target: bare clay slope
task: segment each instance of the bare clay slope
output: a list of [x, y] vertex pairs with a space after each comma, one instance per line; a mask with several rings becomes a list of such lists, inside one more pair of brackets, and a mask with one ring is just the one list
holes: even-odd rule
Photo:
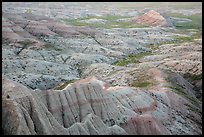
[[[48, 90], [44, 91], [38, 90], [31, 90], [18, 83], [3, 77], [2, 110], [2, 117], [3, 121], [2, 126], [5, 134], [67, 134], [65, 135], [74, 134], [105, 134], [109, 135], [116, 134], [152, 134], [156, 135], [161, 134], [170, 134], [173, 127], [178, 124], [183, 127], [188, 122], [190, 122], [192, 126], [185, 126], [190, 131], [182, 134], [201, 134], [200, 127], [194, 123], [200, 121], [201, 117], [195, 113], [189, 113], [186, 111], [179, 111], [174, 108], [177, 107], [185, 107], [184, 103], [193, 106], [189, 102], [172, 93], [159, 93], [155, 94], [144, 90], [135, 89], [128, 87], [110, 87], [105, 83], [94, 77], [90, 77], [71, 84], [62, 90]], [[175, 121], [175, 117], [180, 119]]]
[[150, 11], [140, 16], [135, 18], [134, 20], [133, 18], [133, 21], [138, 23], [145, 24], [153, 26], [167, 26], [168, 24], [165, 18], [157, 12], [153, 10], [150, 10]]

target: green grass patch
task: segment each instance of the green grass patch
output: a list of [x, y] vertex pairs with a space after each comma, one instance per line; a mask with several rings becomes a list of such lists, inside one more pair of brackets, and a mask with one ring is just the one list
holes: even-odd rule
[[24, 46], [26, 47], [24, 48], [27, 48], [33, 44], [34, 42], [29, 40], [25, 40], [23, 41], [19, 41], [18, 43]]
[[192, 83], [193, 87], [194, 85], [193, 89], [195, 92], [196, 98], [198, 98], [201, 102], [202, 100], [202, 86], [200, 87], [199, 85], [199, 88], [196, 84], [195, 85], [196, 81], [201, 81], [202, 79], [202, 73], [198, 75], [191, 74], [189, 73], [185, 73], [183, 76], [185, 79]]
[[184, 78], [190, 78], [192, 80], [202, 80], [202, 74], [196, 75], [191, 74], [189, 73], [185, 73], [184, 76]]
[[[119, 19], [129, 18], [129, 16], [112, 15], [107, 15], [103, 16], [96, 16], [81, 18], [71, 20], [67, 19], [62, 19], [65, 23], [70, 24], [76, 26], [87, 26], [99, 28], [104, 28], [108, 29], [117, 28], [140, 28], [147, 27], [149, 26], [145, 25], [129, 21], [116, 21]], [[94, 19], [94, 18], [98, 19], [102, 19], [108, 21], [105, 23], [92, 23], [80, 22], [83, 20]]]
[[73, 83], [78, 80], [69, 80], [67, 81], [62, 84], [61, 84], [54, 88], [54, 90], [61, 90], [65, 88], [68, 84]]
[[141, 28], [148, 27], [148, 26], [144, 24], [141, 24], [134, 22], [129, 21], [131, 22], [115, 22], [117, 21], [113, 22], [112, 21], [111, 28]]
[[47, 50], [52, 50], [61, 51], [63, 50], [59, 48], [54, 45], [55, 44], [50, 43], [46, 43], [46, 44], [42, 46]]
[[185, 92], [185, 90], [181, 85], [177, 84], [175, 80], [171, 76], [173, 72], [169, 70], [170, 71], [165, 71], [169, 74], [168, 77], [165, 79], [169, 82], [170, 86], [167, 87], [173, 90], [172, 91], [178, 94], [179, 95], [180, 95], [188, 100], [193, 104], [197, 106], [198, 105], [200, 104], [199, 100], [198, 100], [195, 98], [189, 95]]
[[145, 52], [141, 53], [133, 55], [129, 55], [127, 58], [120, 60], [115, 63], [115, 65], [120, 66], [126, 66], [127, 64], [134, 63], [139, 63], [139, 59], [140, 59], [145, 56], [151, 55], [151, 52]]
[[113, 15], [106, 15], [104, 16], [97, 16], [98, 19], [103, 19], [109, 21], [114, 21], [118, 19], [127, 18], [129, 18], [129, 16]]
[[168, 44], [172, 44], [176, 43], [175, 39], [174, 41], [162, 41], [157, 43], [146, 45], [145, 47], [149, 48], [152, 52], [158, 49], [159, 49], [160, 45]]
[[197, 29], [201, 31], [202, 29], [202, 15], [198, 14], [189, 15], [189, 16], [181, 14], [182, 13], [169, 13], [168, 16], [176, 17], [180, 18], [184, 18], [192, 20], [191, 22], [182, 23], [174, 22], [173, 23], [174, 26], [178, 29], [185, 29], [183, 30], [188, 29]]
[[[152, 50], [150, 51], [154, 51], [158, 49], [159, 49], [160, 44], [161, 45], [168, 44], [178, 44], [186, 42], [193, 42], [195, 38], [196, 39], [202, 38], [202, 31], [197, 31], [196, 33], [190, 36], [176, 36], [172, 37], [175, 39], [172, 41], [164, 41], [148, 45], [144, 46], [149, 48]], [[187, 32], [186, 30], [185, 33]]]
[[184, 15], [180, 13], [169, 13], [168, 16], [176, 17], [180, 18], [184, 18], [192, 20], [192, 22], [188, 22], [184, 23], [173, 22], [173, 25], [178, 29], [177, 33], [188, 34], [193, 31], [192, 30], [192, 29], [195, 30], [195, 33], [190, 36], [176, 36], [174, 37], [175, 39], [174, 43], [189, 42], [193, 41], [195, 39], [202, 38], [202, 15], [200, 14], [195, 14], [187, 16], [188, 15]]
[[191, 36], [177, 36], [173, 38], [175, 39], [174, 43], [178, 43], [187, 42], [191, 42], [195, 40], [193, 39], [197, 39], [202, 38], [202, 32], [200, 31], [196, 33]]
[[189, 42], [194, 40], [194, 38], [190, 36], [178, 36], [174, 37], [175, 39], [175, 43], [178, 42], [176, 43], [185, 42]]
[[184, 97], [189, 100], [192, 104], [197, 105], [199, 104], [198, 100], [197, 100], [193, 97], [189, 96], [191, 95], [186, 94], [186, 93], [182, 87], [181, 86], [174, 83], [170, 86], [168, 87], [170, 88], [176, 93], [182, 96], [183, 97]]
[[131, 86], [136, 87], [145, 88], [143, 87], [148, 87], [154, 84], [150, 83], [152, 82], [144, 81], [134, 81], [131, 85]]
[[65, 20], [64, 19], [65, 23], [70, 24], [76, 26], [91, 26], [91, 24], [90, 23], [80, 22], [80, 20], [78, 19], [74, 20]]
[[138, 78], [131, 83], [130, 82], [130, 86], [135, 87], [145, 88], [149, 88], [153, 86], [158, 84], [158, 80], [157, 82], [153, 77], [148, 75], [145, 73], [141, 74], [140, 73], [139, 77], [136, 77]]
[[170, 88], [175, 92], [181, 95], [185, 95], [183, 96], [187, 95], [184, 91], [184, 89], [178, 85], [174, 83], [175, 84], [170, 85], [172, 86], [167, 86]]

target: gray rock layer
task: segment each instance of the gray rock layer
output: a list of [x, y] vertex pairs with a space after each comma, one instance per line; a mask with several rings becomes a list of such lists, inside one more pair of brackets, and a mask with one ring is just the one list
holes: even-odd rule
[[[88, 134], [92, 135], [135, 134], [152, 134], [156, 135], [161, 134], [173, 134], [169, 129], [176, 126], [177, 128], [176, 122], [187, 129], [183, 131], [187, 134], [202, 134], [199, 125], [200, 120], [199, 115], [191, 113], [187, 115], [194, 116], [192, 123], [188, 126], [183, 118], [190, 119], [186, 117], [186, 111], [180, 112], [182, 122], [171, 117], [175, 117], [174, 111], [178, 111], [174, 105], [174, 103], [178, 103], [177, 96], [172, 93], [157, 93], [158, 95], [145, 91], [141, 91], [137, 89], [133, 89], [129, 87], [110, 87], [105, 83], [94, 77], [89, 77], [68, 85], [68, 86], [61, 90], [31, 90], [20, 84], [3, 77], [2, 104], [2, 127], [5, 134], [19, 135], [30, 134], [38, 135], [42, 134], [71, 135], [84, 135]], [[185, 106], [181, 102], [190, 105], [190, 103], [181, 98], [179, 104]], [[183, 134], [181, 133], [174, 130], [174, 134]], [[172, 96], [174, 96], [174, 100], [171, 104]], [[168, 120], [169, 125], [165, 124]], [[151, 95], [155, 96], [157, 98], [153, 98]]]

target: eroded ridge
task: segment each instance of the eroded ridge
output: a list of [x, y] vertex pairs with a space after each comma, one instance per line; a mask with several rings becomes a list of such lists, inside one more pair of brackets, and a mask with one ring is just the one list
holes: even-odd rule
[[[173, 126], [183, 126], [187, 129], [180, 131], [180, 134], [202, 134], [199, 125], [201, 119], [200, 115], [195, 112], [191, 113], [184, 109], [178, 109], [177, 107], [183, 107], [187, 104], [194, 107], [191, 103], [181, 98], [174, 93], [155, 93], [148, 91], [144, 91], [128, 87], [110, 87], [104, 82], [99, 80], [95, 77], [90, 77], [73, 83], [61, 90], [32, 90], [18, 83], [3, 77], [2, 108], [2, 114], [3, 122], [2, 127], [5, 134], [174, 134], [179, 131], [174, 130]], [[195, 123], [194, 128], [187, 124], [187, 122]], [[180, 104], [175, 106], [176, 103]]]

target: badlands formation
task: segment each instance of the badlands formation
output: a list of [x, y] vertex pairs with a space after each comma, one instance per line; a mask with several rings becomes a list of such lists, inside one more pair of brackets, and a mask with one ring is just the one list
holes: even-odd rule
[[[203, 11], [192, 9], [184, 10], [180, 9], [174, 10], [166, 8], [166, 14], [162, 13], [163, 9], [148, 10], [144, 15], [141, 9], [135, 10], [127, 8], [121, 9], [120, 5], [110, 6], [105, 3], [93, 5], [85, 3], [64, 3], [56, 5], [56, 3], [3, 3], [2, 25], [2, 130], [4, 135], [202, 135], [202, 38], [198, 36], [200, 29], [194, 18]], [[191, 29], [179, 29], [181, 23], [187, 28], [191, 24]], [[184, 15], [168, 14], [171, 10]]]
[[140, 16], [133, 20], [134, 21], [140, 23], [149, 25], [156, 26], [161, 25], [159, 26], [164, 26], [168, 24], [165, 18], [157, 12], [153, 10], [152, 10], [148, 12], [141, 16]]

